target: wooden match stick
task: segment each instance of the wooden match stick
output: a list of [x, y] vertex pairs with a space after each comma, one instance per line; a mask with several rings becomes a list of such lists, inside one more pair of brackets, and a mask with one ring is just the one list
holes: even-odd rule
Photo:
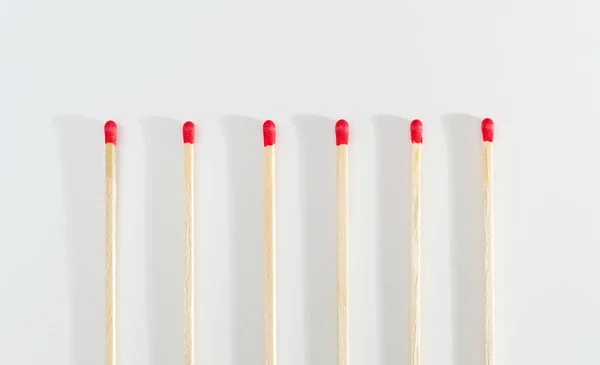
[[481, 123], [484, 149], [484, 247], [485, 251], [484, 258], [484, 283], [485, 287], [484, 304], [485, 328], [485, 343], [486, 365], [495, 365], [495, 330], [494, 289], [494, 216], [493, 207], [494, 203], [493, 182], [493, 152], [494, 124], [491, 119], [486, 118]]
[[348, 365], [348, 264], [348, 154], [347, 150], [349, 130], [348, 122], [342, 119], [337, 122], [335, 127], [337, 151], [337, 295], [338, 317], [338, 365]]
[[263, 123], [264, 149], [264, 159], [265, 203], [265, 334], [266, 356], [266, 365], [277, 365], [277, 359], [276, 290], [276, 237], [275, 194], [275, 157], [276, 127], [273, 121], [268, 120]]
[[117, 341], [116, 328], [117, 286], [116, 282], [117, 270], [116, 229], [116, 196], [117, 192], [116, 179], [116, 150], [117, 126], [114, 121], [107, 121], [104, 126], [105, 142], [105, 217], [106, 232], [105, 253], [105, 362], [106, 365], [117, 365]]
[[194, 226], [195, 222], [194, 215], [194, 156], [195, 126], [193, 122], [187, 121], [183, 126], [184, 158], [184, 248], [184, 343], [185, 365], [195, 365], [195, 273]]
[[423, 126], [421, 121], [417, 120], [413, 120], [410, 127], [411, 131], [412, 151], [412, 195], [411, 248], [411, 365], [420, 365], [420, 317], [421, 313], [420, 296], [420, 244], [421, 222], [421, 206], [420, 201], [421, 179], [421, 152], [423, 140], [422, 135]]

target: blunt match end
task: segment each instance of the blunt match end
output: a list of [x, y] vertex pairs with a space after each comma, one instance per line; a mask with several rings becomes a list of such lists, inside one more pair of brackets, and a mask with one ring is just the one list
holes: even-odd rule
[[336, 139], [336, 145], [347, 145], [348, 143], [349, 129], [349, 125], [347, 121], [343, 119], [341, 119], [336, 123], [335, 127]]
[[423, 125], [421, 121], [417, 119], [416, 119], [411, 122], [410, 127], [411, 139], [412, 143], [416, 143], [421, 144], [423, 143], [423, 139], [422, 135], [423, 129]]
[[482, 121], [481, 125], [483, 140], [485, 142], [493, 142], [494, 136], [494, 123], [491, 118], [486, 118]]
[[185, 122], [182, 129], [183, 135], [183, 140], [184, 144], [187, 143], [194, 144], [195, 140], [195, 125], [192, 121], [188, 121], [186, 122]]
[[264, 146], [266, 147], [275, 145], [276, 141], [276, 127], [275, 123], [271, 120], [264, 121], [263, 128]]
[[105, 144], [116, 144], [117, 136], [117, 125], [114, 121], [110, 120], [105, 123], [104, 128], [105, 140]]

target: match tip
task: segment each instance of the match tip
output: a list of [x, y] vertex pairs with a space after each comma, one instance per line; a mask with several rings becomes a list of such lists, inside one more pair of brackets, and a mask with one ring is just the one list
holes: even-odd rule
[[485, 142], [493, 142], [494, 136], [494, 122], [489, 118], [485, 118], [482, 122], [481, 124], [483, 140]]
[[422, 144], [423, 142], [422, 134], [423, 130], [423, 125], [421, 121], [417, 119], [416, 119], [411, 122], [410, 128], [411, 134], [411, 139], [412, 143], [415, 143]]
[[265, 147], [275, 145], [276, 141], [276, 127], [275, 123], [271, 120], [266, 120], [263, 125], [263, 129], [264, 145]]
[[349, 129], [349, 125], [347, 121], [343, 119], [339, 119], [341, 120], [338, 120], [335, 126], [336, 140], [336, 145], [339, 145], [348, 144]]
[[183, 140], [184, 144], [187, 143], [194, 144], [195, 140], [195, 125], [192, 121], [188, 121], [186, 122], [185, 122], [182, 129], [183, 133]]
[[105, 123], [104, 127], [105, 141], [106, 144], [116, 144], [117, 136], [117, 125], [114, 121], [110, 120]]

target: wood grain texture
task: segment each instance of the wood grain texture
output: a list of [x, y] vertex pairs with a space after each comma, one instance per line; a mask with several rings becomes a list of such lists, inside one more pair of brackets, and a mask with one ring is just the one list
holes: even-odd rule
[[188, 143], [184, 143], [184, 237], [184, 343], [185, 365], [195, 365], [195, 248], [195, 242], [194, 233], [195, 229], [194, 208], [194, 144]]
[[277, 365], [277, 322], [276, 299], [276, 227], [275, 204], [275, 147], [271, 145], [264, 148], [265, 156], [265, 174], [264, 178], [265, 188], [265, 334], [266, 356], [266, 365]]
[[117, 191], [116, 182], [116, 144], [108, 143], [104, 145], [106, 149], [105, 160], [105, 225], [106, 230], [105, 253], [105, 361], [105, 365], [117, 365], [117, 333], [116, 329], [117, 311], [117, 263], [116, 240], [116, 195]]
[[337, 295], [338, 317], [338, 365], [348, 365], [348, 166], [347, 145], [343, 144], [337, 147]]
[[421, 309], [420, 286], [420, 259], [421, 211], [420, 195], [421, 187], [421, 157], [422, 143], [412, 143], [412, 154], [411, 209], [411, 301], [411, 365], [420, 365], [420, 325]]
[[485, 252], [484, 257], [484, 293], [485, 339], [485, 347], [486, 365], [495, 365], [495, 313], [494, 304], [495, 300], [494, 287], [494, 210], [493, 167], [493, 142], [484, 142], [484, 248]]

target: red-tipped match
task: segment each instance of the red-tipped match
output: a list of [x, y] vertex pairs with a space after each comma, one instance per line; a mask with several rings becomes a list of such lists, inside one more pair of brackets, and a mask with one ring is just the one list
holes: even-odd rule
[[182, 129], [183, 133], [183, 140], [184, 144], [189, 143], [194, 144], [195, 140], [195, 125], [192, 121], [188, 121], [186, 122], [185, 122]]
[[341, 119], [336, 123], [335, 127], [336, 139], [336, 145], [341, 145], [348, 144], [349, 129], [349, 125], [347, 121], [343, 119]]
[[423, 142], [422, 134], [423, 130], [423, 125], [421, 121], [417, 119], [416, 119], [411, 122], [410, 128], [411, 134], [411, 139], [412, 143], [415, 143], [422, 144]]
[[271, 120], [266, 120], [263, 125], [263, 129], [264, 145], [265, 147], [275, 145], [276, 141], [276, 128], [275, 123]]
[[485, 142], [493, 142], [494, 136], [494, 122], [489, 118], [485, 118], [482, 122], [481, 124], [483, 140]]
[[115, 144], [116, 146], [117, 134], [117, 125], [114, 121], [110, 120], [105, 123], [104, 128], [105, 140], [105, 144]]

